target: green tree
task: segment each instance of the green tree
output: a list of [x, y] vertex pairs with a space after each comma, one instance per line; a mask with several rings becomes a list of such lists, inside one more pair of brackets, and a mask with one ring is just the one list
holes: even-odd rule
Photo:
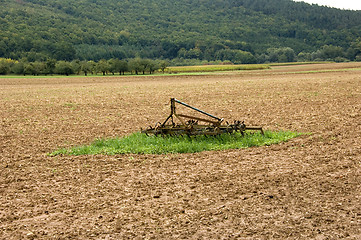
[[347, 55], [348, 59], [353, 60], [359, 61], [359, 60], [361, 56], [361, 38], [359, 38], [352, 42], [348, 50], [347, 51]]
[[322, 59], [327, 60], [334, 60], [338, 57], [344, 57], [344, 55], [345, 55], [343, 50], [342, 47], [329, 45], [325, 45], [319, 50], [321, 51], [321, 55]]
[[109, 61], [104, 60], [106, 59], [101, 59], [96, 65], [96, 69], [98, 72], [102, 72], [103, 75], [107, 75], [105, 74], [110, 70], [110, 66], [108, 62]]
[[128, 64], [129, 64], [129, 69], [132, 73], [134, 70], [134, 72], [137, 76], [139, 72], [143, 70], [141, 62], [141, 59], [139, 58], [133, 58], [135, 59], [131, 59]]
[[0, 41], [0, 57], [2, 57], [6, 55], [7, 55], [8, 49], [7, 50], [7, 45], [4, 41]]
[[301, 52], [297, 55], [297, 60], [301, 62], [313, 61], [312, 60], [312, 55], [311, 53]]
[[37, 61], [33, 63], [34, 71], [34, 75], [36, 75], [43, 74], [45, 69], [46, 69], [46, 66], [44, 62]]
[[25, 65], [21, 60], [20, 62], [16, 62], [11, 68], [11, 72], [13, 72], [13, 73], [18, 75], [22, 74], [20, 75], [24, 74], [25, 66]]
[[235, 50], [235, 53], [233, 59], [229, 59], [233, 61], [232, 62], [240, 64], [249, 64], [256, 63], [256, 58], [249, 52], [244, 51], [240, 50]]
[[191, 49], [187, 52], [186, 57], [186, 58], [190, 58], [193, 59], [191, 58], [197, 59], [201, 59], [203, 54], [202, 50], [200, 48], [196, 47]]
[[81, 61], [80, 64], [80, 70], [85, 74], [83, 75], [87, 76], [89, 72], [92, 72], [93, 66], [91, 62], [85, 61]]
[[55, 70], [55, 68], [57, 61], [54, 59], [49, 58], [46, 60], [45, 67], [45, 71], [44, 69], [45, 74], [54, 74]]
[[119, 74], [123, 73], [123, 76], [127, 70], [128, 72], [129, 70], [128, 62], [124, 60], [120, 60], [119, 63], [119, 67], [118, 65], [119, 69], [118, 67]]
[[74, 73], [74, 71], [70, 62], [62, 61], [58, 61], [56, 64], [55, 69], [55, 73], [63, 75], [69, 76], [69, 75]]
[[80, 60], [73, 60], [71, 63], [73, 70], [75, 74], [79, 75], [81, 71], [81, 64]]
[[36, 75], [37, 72], [35, 68], [33, 63], [31, 61], [30, 63], [26, 63], [24, 69], [24, 75]]
[[268, 54], [268, 58], [270, 62], [294, 62], [296, 59], [296, 55], [293, 49], [288, 47], [283, 47], [285, 48], [269, 48], [267, 51]]
[[5, 59], [1, 59], [0, 62], [0, 75], [5, 75], [9, 73], [10, 71], [10, 63]]
[[115, 58], [111, 59], [108, 62], [109, 66], [109, 70], [114, 76], [115, 72], [119, 72], [119, 66], [120, 60], [118, 59], [113, 59]]
[[140, 69], [142, 72], [144, 76], [145, 72], [145, 71], [149, 70], [149, 68], [151, 64], [151, 60], [149, 59], [140, 59]]
[[74, 59], [76, 54], [76, 51], [71, 43], [67, 42], [62, 42], [55, 44], [55, 49], [54, 58], [58, 60], [63, 60], [70, 61]]
[[164, 75], [165, 69], [169, 66], [169, 62], [165, 60], [162, 60], [160, 63], [160, 68]]
[[148, 67], [147, 65], [150, 74], [152, 74], [157, 70], [161, 67], [160, 66], [159, 61], [151, 60], [149, 60], [149, 62]]
[[119, 74], [122, 74], [122, 72], [124, 76], [126, 70], [127, 72], [128, 70], [128, 63], [126, 61], [117, 59], [110, 59], [109, 61], [110, 71], [114, 76], [114, 73], [119, 72]]

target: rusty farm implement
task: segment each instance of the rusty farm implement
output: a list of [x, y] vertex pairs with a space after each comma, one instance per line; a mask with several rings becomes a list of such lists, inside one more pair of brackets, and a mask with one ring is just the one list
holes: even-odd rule
[[[151, 126], [144, 130], [141, 130], [141, 132], [146, 134], [161, 135], [163, 136], [168, 135], [189, 135], [187, 136], [204, 135], [215, 136], [225, 133], [229, 133], [240, 132], [243, 136], [246, 130], [253, 130], [260, 131], [263, 135], [263, 131], [262, 127], [250, 127], [245, 125], [244, 121], [235, 120], [232, 125], [227, 122], [224, 122], [224, 118], [220, 118], [189, 105], [174, 98], [171, 98], [171, 112], [164, 122], [159, 122], [153, 127]], [[199, 116], [194, 116], [186, 114], [178, 113], [176, 108], [176, 104], [179, 104], [193, 111], [197, 112]]]

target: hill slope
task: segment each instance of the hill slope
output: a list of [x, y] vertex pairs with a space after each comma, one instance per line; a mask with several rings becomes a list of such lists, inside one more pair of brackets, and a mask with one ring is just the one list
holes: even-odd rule
[[172, 1], [160, 0], [77, 0], [0, 0], [0, 57], [8, 57], [16, 59], [26, 56], [31, 60], [53, 58], [60, 60], [85, 59], [108, 59], [113, 57], [122, 58], [138, 56], [152, 58], [197, 58], [211, 60], [217, 59], [220, 54], [224, 54], [224, 50], [240, 50], [259, 55], [272, 47], [290, 47], [296, 51], [313, 51], [324, 45], [333, 45], [348, 48], [353, 41], [361, 36], [361, 11], [347, 11], [285, 0], [176, 0]]

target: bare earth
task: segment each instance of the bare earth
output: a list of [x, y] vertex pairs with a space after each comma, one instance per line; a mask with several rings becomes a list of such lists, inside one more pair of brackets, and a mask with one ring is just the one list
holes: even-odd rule
[[[227, 73], [195, 76], [81, 77], [55, 78], [0, 78], [0, 239], [275, 239], [361, 239], [361, 63], [349, 63], [275, 67], [271, 70]], [[228, 120], [245, 120], [247, 125], [259, 125], [272, 130], [289, 130], [310, 133], [284, 143], [267, 147], [190, 154], [91, 156], [64, 156], [50, 157], [46, 154], [59, 148], [89, 143], [96, 138], [124, 136], [163, 119], [169, 114], [169, 100], [171, 96]]]

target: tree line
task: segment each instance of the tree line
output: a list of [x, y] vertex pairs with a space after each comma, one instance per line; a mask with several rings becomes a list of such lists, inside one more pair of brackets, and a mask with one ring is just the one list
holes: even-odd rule
[[231, 49], [222, 49], [218, 50], [215, 60], [204, 58], [204, 52], [201, 48], [197, 48], [189, 50], [181, 49], [178, 57], [168, 60], [156, 60], [138, 57], [129, 59], [112, 58], [108, 60], [102, 59], [98, 61], [89, 60], [74, 60], [70, 61], [51, 59], [47, 59], [44, 61], [30, 61], [25, 58], [18, 60], [0, 58], [0, 75], [12, 74], [23, 75], [46, 75], [59, 74], [61, 75], [82, 74], [86, 75], [91, 74], [123, 74], [127, 73], [132, 74], [152, 74], [156, 71], [164, 71], [169, 66], [193, 65], [215, 63], [243, 64], [266, 63], [273, 63], [277, 62], [282, 63], [288, 62], [329, 61], [339, 62], [354, 61], [361, 61], [361, 40], [358, 39], [347, 49], [337, 46], [329, 45], [325, 45], [313, 52], [301, 52], [297, 54], [295, 50], [289, 47], [273, 48], [269, 48], [265, 53], [259, 54], [253, 54], [247, 51]]
[[160, 69], [163, 73], [169, 64], [168, 61], [162, 60], [156, 60], [136, 58], [127, 60], [113, 59], [107, 60], [103, 59], [97, 62], [93, 61], [82, 61], [78, 60], [68, 61], [58, 61], [54, 59], [48, 59], [45, 61], [40, 61], [30, 62], [26, 60], [20, 60], [20, 61], [9, 59], [0, 58], [0, 75], [12, 74], [21, 75], [51, 75], [56, 74], [68, 76], [74, 74], [78, 75], [83, 74], [86, 76], [89, 74], [100, 74], [104, 75], [111, 74], [121, 74], [125, 75], [125, 73], [134, 74], [152, 74]]

